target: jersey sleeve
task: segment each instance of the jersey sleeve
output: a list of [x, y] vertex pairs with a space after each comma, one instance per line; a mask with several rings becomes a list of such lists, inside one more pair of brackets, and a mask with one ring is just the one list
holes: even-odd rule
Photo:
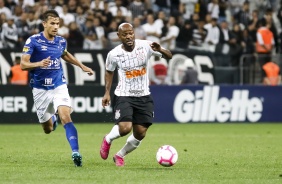
[[34, 39], [31, 38], [33, 37], [29, 37], [26, 41], [22, 51], [23, 54], [26, 54], [31, 55], [33, 53], [34, 47], [34, 42], [33, 44], [34, 40]]
[[68, 51], [67, 50], [67, 42], [65, 38], [62, 38], [63, 42], [62, 40], [62, 44], [64, 48], [63, 54], [61, 55], [65, 55]]
[[117, 65], [117, 63], [115, 62], [112, 54], [114, 53], [110, 52], [109, 52], [106, 59], [106, 70], [109, 71], [114, 71]]

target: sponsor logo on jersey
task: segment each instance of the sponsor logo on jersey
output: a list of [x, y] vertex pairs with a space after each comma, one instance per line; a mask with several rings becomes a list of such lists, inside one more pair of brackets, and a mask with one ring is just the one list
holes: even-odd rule
[[143, 68], [139, 70], [136, 70], [126, 71], [125, 75], [126, 73], [126, 78], [129, 79], [145, 75], [146, 73], [146, 68], [143, 67]]
[[41, 46], [41, 50], [43, 51], [47, 51], [47, 46]]
[[23, 52], [28, 52], [29, 51], [29, 47], [25, 46], [23, 48]]
[[261, 98], [255, 97], [249, 98], [249, 90], [243, 89], [239, 89], [233, 90], [232, 95], [230, 99], [226, 97], [219, 96], [220, 86], [206, 86], [202, 90], [198, 90], [194, 93], [187, 89], [180, 91], [177, 95], [174, 102], [173, 107], [173, 112], [176, 120], [183, 123], [194, 121], [195, 122], [226, 122], [228, 121], [235, 122], [239, 121], [244, 122], [246, 121], [255, 122], [259, 121], [262, 115], [263, 108], [263, 104]]
[[129, 90], [130, 93], [137, 94], [141, 94], [145, 91], [143, 90]]

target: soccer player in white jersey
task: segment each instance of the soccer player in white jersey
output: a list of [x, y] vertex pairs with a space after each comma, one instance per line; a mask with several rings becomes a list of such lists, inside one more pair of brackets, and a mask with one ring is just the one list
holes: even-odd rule
[[104, 137], [100, 150], [100, 154], [103, 159], [107, 159], [112, 141], [120, 137], [129, 134], [132, 130], [132, 134], [128, 138], [124, 147], [115, 154], [113, 158], [116, 166], [124, 166], [124, 157], [129, 153], [136, 149], [140, 144], [142, 139], [145, 137], [147, 129], [152, 125], [154, 106], [152, 97], [150, 96], [148, 72], [148, 60], [153, 55], [169, 59], [173, 56], [170, 51], [161, 47], [158, 43], [145, 40], [135, 40], [134, 30], [132, 25], [128, 23], [122, 23], [118, 29], [118, 36], [122, 43], [123, 44], [117, 46], [109, 52], [106, 61], [105, 88], [105, 93], [102, 102], [102, 106], [104, 107], [109, 105], [111, 100], [110, 91], [113, 79], [114, 71], [116, 69], [118, 70], [119, 78], [120, 79], [114, 93], [113, 103], [115, 124], [109, 134]]
[[48, 134], [56, 128], [58, 120], [56, 114], [59, 115], [61, 122], [65, 129], [67, 139], [72, 150], [72, 159], [76, 167], [77, 166], [82, 166], [82, 157], [79, 152], [78, 136], [76, 128], [73, 123], [70, 115], [72, 111], [71, 102], [63, 71], [60, 57], [61, 58], [70, 63], [79, 67], [89, 75], [93, 75], [93, 70], [87, 67], [80, 62], [71, 54], [67, 50], [67, 44], [65, 39], [61, 36], [57, 36], [59, 25], [59, 14], [54, 10], [47, 10], [43, 15], [43, 23], [44, 31], [28, 38], [25, 43], [21, 60], [21, 68], [24, 70], [29, 70], [30, 78], [30, 85], [32, 89], [34, 104], [36, 108], [38, 118], [45, 133]]

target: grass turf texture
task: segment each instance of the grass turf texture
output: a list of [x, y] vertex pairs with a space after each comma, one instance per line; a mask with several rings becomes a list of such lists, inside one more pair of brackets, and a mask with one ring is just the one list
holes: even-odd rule
[[[59, 125], [56, 131], [48, 135], [44, 135], [40, 125], [0, 125], [0, 184], [31, 184], [36, 183], [45, 184], [58, 184], [117, 183], [164, 184], [168, 183], [217, 184], [221, 183], [234, 184], [255, 184], [282, 183], [282, 165], [281, 161], [282, 145], [282, 124], [155, 124], [148, 130], [147, 135], [139, 148], [125, 157], [125, 167], [117, 168], [112, 161], [112, 157], [123, 145], [128, 137], [123, 137], [115, 141], [112, 146], [108, 160], [104, 161], [100, 158], [99, 149], [103, 137], [111, 128], [113, 124], [76, 124], [79, 134], [80, 151], [83, 156], [83, 167], [77, 169], [71, 160], [71, 152], [65, 136], [63, 127]], [[170, 144], [177, 149], [179, 156], [178, 162], [172, 167], [166, 168], [159, 165], [155, 157], [157, 149], [163, 144]]]

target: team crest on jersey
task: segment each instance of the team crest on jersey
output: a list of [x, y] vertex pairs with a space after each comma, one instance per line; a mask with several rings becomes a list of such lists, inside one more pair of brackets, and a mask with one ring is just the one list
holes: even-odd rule
[[120, 117], [120, 110], [116, 110], [115, 115], [115, 119], [119, 119]]
[[23, 52], [28, 52], [29, 51], [29, 47], [25, 46], [23, 48]]

